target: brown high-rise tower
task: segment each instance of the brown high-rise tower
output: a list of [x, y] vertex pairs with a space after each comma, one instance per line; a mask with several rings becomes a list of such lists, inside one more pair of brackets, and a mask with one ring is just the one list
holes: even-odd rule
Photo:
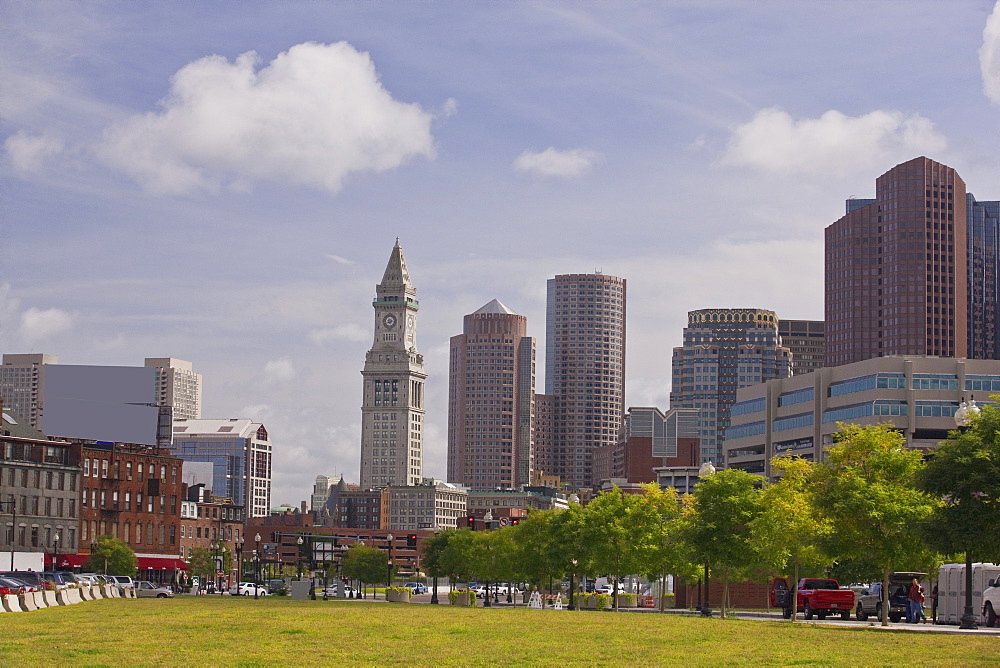
[[826, 365], [833, 366], [889, 355], [931, 355], [966, 358], [968, 347], [967, 209], [966, 186], [955, 170], [922, 156], [896, 166], [877, 179], [875, 199], [848, 200], [846, 215], [825, 229], [825, 299]]

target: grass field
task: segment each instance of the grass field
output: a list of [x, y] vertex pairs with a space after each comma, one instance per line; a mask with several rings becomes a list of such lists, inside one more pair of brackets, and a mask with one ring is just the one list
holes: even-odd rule
[[174, 599], [106, 600], [21, 614], [3, 613], [0, 664], [5, 665], [310, 665], [356, 664], [467, 665], [485, 664], [668, 665], [996, 665], [1000, 656], [1000, 638], [816, 627], [764, 621], [706, 619], [675, 615], [555, 611], [505, 608], [477, 609], [427, 605], [354, 602], [292, 601], [286, 598], [184, 597]]

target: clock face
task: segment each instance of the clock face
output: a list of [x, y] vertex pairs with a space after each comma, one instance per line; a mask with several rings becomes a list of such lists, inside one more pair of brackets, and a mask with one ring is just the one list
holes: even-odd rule
[[414, 339], [414, 317], [411, 315], [407, 317], [407, 326], [406, 337], [408, 342], [412, 343]]
[[396, 323], [396, 317], [391, 314], [387, 314], [383, 319], [383, 323], [385, 327], [390, 329], [394, 327]]

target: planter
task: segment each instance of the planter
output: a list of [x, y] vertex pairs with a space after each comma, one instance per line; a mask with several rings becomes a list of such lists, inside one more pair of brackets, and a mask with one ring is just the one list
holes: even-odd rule
[[617, 594], [617, 605], [619, 609], [624, 608], [632, 608], [636, 607], [636, 594]]
[[402, 588], [406, 591], [402, 591], [398, 589], [390, 589], [386, 592], [388, 602], [410, 602], [411, 589], [407, 588]]
[[452, 605], [469, 607], [473, 605], [475, 600], [472, 596], [471, 592], [454, 592], [452, 596], [449, 597]]
[[582, 600], [583, 604], [583, 608], [589, 610], [597, 610], [597, 600], [596, 596], [592, 595], [585, 595]]

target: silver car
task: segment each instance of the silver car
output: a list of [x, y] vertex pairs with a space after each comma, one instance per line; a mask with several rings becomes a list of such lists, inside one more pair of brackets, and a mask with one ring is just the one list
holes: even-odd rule
[[137, 598], [173, 598], [174, 594], [172, 590], [166, 587], [156, 585], [148, 581], [136, 581], [134, 584], [135, 591]]

